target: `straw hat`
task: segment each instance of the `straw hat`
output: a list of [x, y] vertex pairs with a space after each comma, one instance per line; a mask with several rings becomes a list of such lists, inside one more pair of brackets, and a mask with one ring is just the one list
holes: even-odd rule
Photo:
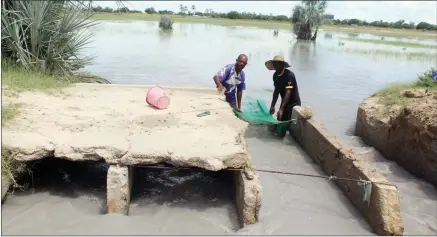
[[265, 67], [266, 65], [267, 69], [271, 70], [275, 70], [273, 66], [273, 62], [283, 62], [285, 66], [285, 68], [287, 68], [291, 66], [285, 61], [283, 56], [276, 56], [272, 59], [274, 60], [270, 60], [265, 62]]

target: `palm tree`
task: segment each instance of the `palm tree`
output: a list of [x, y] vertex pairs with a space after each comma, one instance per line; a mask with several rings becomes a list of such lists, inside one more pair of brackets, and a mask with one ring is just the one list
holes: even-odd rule
[[196, 8], [194, 4], [193, 6], [192, 4], [191, 9], [193, 13], [194, 15], [195, 13]]
[[[297, 35], [297, 39], [310, 40], [316, 40], [318, 30], [320, 26], [324, 21], [326, 19], [325, 12], [327, 5], [327, 0], [316, 1], [318, 0], [304, 0], [301, 4], [294, 7], [293, 11], [292, 20], [294, 33]], [[314, 34], [312, 33], [313, 29], [315, 29]]]

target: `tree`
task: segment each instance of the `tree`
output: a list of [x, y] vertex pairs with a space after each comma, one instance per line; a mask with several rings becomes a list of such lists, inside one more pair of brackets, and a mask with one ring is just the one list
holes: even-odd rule
[[193, 6], [192, 4], [191, 9], [194, 15], [196, 8], [194, 4]]
[[[327, 0], [316, 1], [318, 0], [303, 0], [302, 3], [294, 7], [292, 17], [293, 28], [294, 32], [297, 36], [297, 39], [310, 40], [316, 40], [318, 30], [320, 26], [324, 21], [326, 17], [325, 12], [327, 5]], [[312, 32], [315, 27], [314, 35]]]
[[150, 14], [156, 14], [157, 13], [155, 9], [152, 7], [145, 9], [145, 13]]

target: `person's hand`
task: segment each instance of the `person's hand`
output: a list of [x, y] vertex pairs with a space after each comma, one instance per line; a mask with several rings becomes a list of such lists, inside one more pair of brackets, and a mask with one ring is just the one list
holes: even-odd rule
[[281, 120], [283, 113], [283, 109], [279, 109], [277, 114], [278, 120]]
[[270, 113], [272, 116], [275, 112], [275, 107], [271, 107], [270, 109]]
[[223, 94], [225, 90], [226, 89], [222, 86], [224, 85], [221, 85], [217, 87], [217, 89], [218, 93]]

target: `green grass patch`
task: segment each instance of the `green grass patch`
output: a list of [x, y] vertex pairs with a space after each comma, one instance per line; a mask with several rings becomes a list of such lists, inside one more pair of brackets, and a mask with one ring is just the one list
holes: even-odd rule
[[424, 48], [437, 49], [437, 45], [430, 45], [418, 43], [411, 42], [393, 41], [384, 40], [376, 39], [371, 39], [355, 38], [351, 38], [343, 37], [342, 40], [357, 42], [368, 43], [385, 45], [389, 45], [396, 46], [405, 47]]
[[50, 91], [56, 89], [61, 89], [66, 87], [73, 82], [74, 78], [68, 78], [61, 76], [49, 75], [37, 70], [26, 69], [18, 65], [13, 64], [9, 62], [2, 62], [2, 85], [6, 85], [7, 89], [12, 90], [16, 92], [29, 91]]
[[411, 83], [396, 83], [389, 86], [378, 91], [371, 96], [375, 96], [379, 98], [379, 103], [384, 106], [381, 112], [380, 116], [383, 117], [389, 115], [393, 108], [402, 109], [406, 107], [412, 100], [411, 98], [408, 98], [401, 95], [401, 91], [405, 90], [426, 89], [432, 91], [437, 91], [437, 82], [434, 81], [431, 76], [432, 72], [436, 70], [433, 68], [419, 76], [417, 80]]
[[2, 88], [6, 95], [13, 95], [25, 91], [41, 91], [51, 93], [61, 92], [65, 88], [74, 83], [103, 83], [108, 84], [110, 82], [103, 78], [88, 74], [80, 74], [72, 76], [50, 75], [40, 71], [32, 69], [26, 69], [20, 66], [3, 60], [2, 65]]

